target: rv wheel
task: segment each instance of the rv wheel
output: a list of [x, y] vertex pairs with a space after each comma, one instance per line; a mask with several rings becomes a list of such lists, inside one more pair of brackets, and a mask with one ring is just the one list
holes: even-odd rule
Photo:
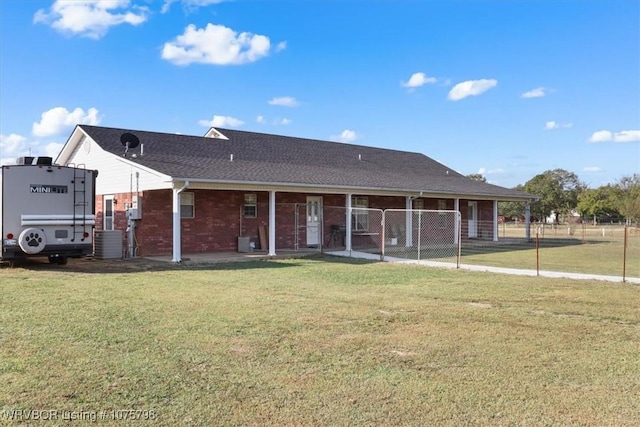
[[66, 256], [59, 256], [57, 259], [57, 264], [60, 265], [66, 265], [68, 260], [68, 257]]

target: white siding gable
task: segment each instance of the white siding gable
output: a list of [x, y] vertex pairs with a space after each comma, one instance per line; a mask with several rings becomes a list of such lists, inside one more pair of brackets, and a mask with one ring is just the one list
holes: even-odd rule
[[98, 170], [98, 176], [96, 182], [96, 194], [104, 194], [123, 193], [159, 189], [172, 189], [171, 177], [140, 165], [136, 165], [133, 161], [115, 155], [104, 150], [89, 137], [81, 138], [79, 146], [75, 147], [65, 164], [73, 164], [91, 169]]

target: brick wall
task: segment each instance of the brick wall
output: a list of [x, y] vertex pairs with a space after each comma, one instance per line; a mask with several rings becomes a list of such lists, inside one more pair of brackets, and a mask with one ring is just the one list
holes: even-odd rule
[[[267, 232], [269, 212], [269, 192], [253, 192], [257, 197], [257, 214], [255, 218], [242, 218], [242, 208], [246, 192], [215, 190], [185, 190], [194, 194], [194, 218], [181, 218], [182, 252], [186, 254], [237, 250], [237, 236], [248, 236], [257, 249], [261, 249], [259, 229], [263, 226]], [[172, 255], [173, 240], [172, 190], [155, 190], [141, 193], [142, 219], [137, 221], [136, 235], [139, 256]], [[306, 247], [306, 193], [276, 193], [276, 250], [289, 249]], [[323, 195], [323, 245], [330, 243], [331, 225], [345, 227], [345, 195]], [[114, 194], [114, 220], [115, 228], [123, 231], [124, 239], [123, 246], [127, 247], [126, 236], [127, 221], [124, 206], [131, 203], [130, 193]], [[368, 196], [369, 208], [386, 209], [405, 209], [405, 197]], [[492, 201], [478, 201], [478, 213], [482, 226], [492, 233], [492, 226], [486, 220], [492, 220], [493, 206]], [[103, 229], [103, 196], [96, 196], [96, 229]], [[460, 202], [463, 221], [463, 238], [467, 229], [466, 220], [468, 213], [466, 200]], [[438, 209], [438, 199], [424, 199], [424, 209]], [[453, 209], [453, 199], [447, 201], [447, 209]]]

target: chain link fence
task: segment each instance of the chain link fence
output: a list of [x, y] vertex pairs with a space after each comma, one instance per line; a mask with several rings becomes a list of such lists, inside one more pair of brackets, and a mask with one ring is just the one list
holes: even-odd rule
[[423, 260], [458, 263], [460, 246], [460, 212], [448, 210], [421, 210], [389, 209], [384, 211], [384, 225], [385, 235], [384, 256], [404, 259]]
[[[376, 255], [383, 259], [405, 259], [519, 269], [563, 272], [636, 278], [640, 278], [640, 227], [615, 224], [594, 225], [587, 223], [566, 224], [524, 223], [500, 223], [495, 230], [493, 221], [478, 221], [472, 227], [463, 220], [459, 212], [450, 210], [424, 210], [352, 208], [350, 218], [351, 235], [347, 237], [347, 209], [343, 206], [324, 206], [305, 203], [278, 203], [276, 207], [277, 237], [276, 250], [316, 250], [328, 253], [346, 251], [348, 240], [352, 241], [350, 251]], [[262, 216], [254, 218], [245, 218], [243, 209], [240, 213], [241, 235], [248, 236], [256, 250], [265, 250], [268, 227], [264, 212], [268, 212], [268, 204], [257, 204]], [[490, 232], [469, 234], [471, 228]]]

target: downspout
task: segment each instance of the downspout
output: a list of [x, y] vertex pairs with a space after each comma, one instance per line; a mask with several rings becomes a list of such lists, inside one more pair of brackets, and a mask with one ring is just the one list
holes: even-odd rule
[[187, 180], [181, 188], [174, 188], [173, 191], [173, 257], [172, 262], [176, 263], [180, 263], [182, 261], [181, 252], [181, 223], [180, 200], [180, 194], [189, 187], [189, 181]]

